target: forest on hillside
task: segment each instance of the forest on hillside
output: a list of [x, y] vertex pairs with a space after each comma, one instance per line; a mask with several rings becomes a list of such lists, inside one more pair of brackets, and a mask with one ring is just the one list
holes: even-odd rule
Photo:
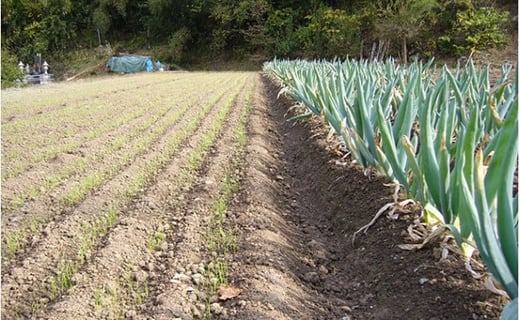
[[327, 0], [145, 0], [3, 0], [1, 14], [2, 60], [30, 61], [35, 53], [58, 60], [71, 51], [97, 47], [101, 45], [123, 43], [133, 49], [140, 47], [152, 50], [155, 56], [163, 61], [179, 63], [187, 62], [192, 56], [231, 57], [235, 59], [255, 55], [268, 59], [274, 56], [288, 58], [300, 57], [309, 58], [357, 57], [382, 58], [391, 55], [405, 62], [411, 57], [427, 58], [434, 56], [464, 56], [475, 50], [483, 50], [504, 45], [517, 29], [517, 0]]

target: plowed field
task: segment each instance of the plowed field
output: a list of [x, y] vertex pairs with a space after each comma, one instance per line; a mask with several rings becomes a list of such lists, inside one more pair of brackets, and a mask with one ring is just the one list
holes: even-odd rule
[[[164, 73], [118, 76], [2, 91], [2, 172], [2, 319], [429, 319], [496, 319], [505, 300], [484, 289], [484, 279], [472, 278], [455, 252], [440, 260], [441, 242], [416, 252], [400, 250], [396, 245], [409, 241], [403, 234], [419, 213], [413, 206], [392, 220], [383, 217], [352, 246], [351, 234], [372, 219], [377, 210], [393, 199], [393, 190], [384, 179], [365, 175], [359, 168], [340, 161], [335, 143], [327, 140], [327, 131], [319, 120], [296, 124], [286, 121], [292, 101], [276, 97], [278, 90], [258, 73], [232, 72], [210, 73]], [[478, 273], [486, 271], [476, 260], [472, 266]]]

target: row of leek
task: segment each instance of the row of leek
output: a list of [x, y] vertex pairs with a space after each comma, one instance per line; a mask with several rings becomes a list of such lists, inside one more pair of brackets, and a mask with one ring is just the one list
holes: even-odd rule
[[475, 242], [486, 265], [514, 302], [505, 309], [503, 317], [508, 317], [509, 312], [516, 314], [518, 291], [518, 215], [517, 194], [513, 187], [518, 158], [518, 120], [517, 71], [514, 83], [509, 80], [512, 66], [503, 66], [500, 78], [491, 84], [489, 68], [478, 69], [471, 60], [464, 66], [451, 69], [445, 66], [438, 70], [432, 60], [426, 63], [416, 62], [406, 66], [399, 65], [390, 59], [384, 62], [356, 61], [352, 60], [336, 61], [273, 60], [264, 64], [264, 72], [281, 83], [287, 93], [307, 106], [309, 113], [297, 117], [303, 118], [313, 114], [323, 116], [351, 153], [353, 158], [365, 168], [374, 168], [402, 185], [410, 198], [417, 200], [450, 227], [460, 244], [463, 239]]

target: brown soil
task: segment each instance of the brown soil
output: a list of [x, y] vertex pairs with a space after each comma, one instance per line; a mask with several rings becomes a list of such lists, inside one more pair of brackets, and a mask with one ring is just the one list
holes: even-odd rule
[[[169, 127], [145, 154], [139, 154], [122, 171], [100, 186], [77, 206], [63, 208], [54, 199], [92, 170], [106, 167], [117, 153], [100, 159], [82, 172], [77, 173], [50, 194], [45, 192], [15, 210], [2, 205], [2, 230], [13, 230], [34, 215], [44, 221], [25, 248], [14, 257], [2, 259], [2, 318], [9, 319], [188, 319], [196, 318], [237, 319], [496, 319], [506, 299], [491, 293], [484, 288], [484, 278], [476, 281], [464, 268], [464, 261], [454, 252], [440, 262], [442, 242], [438, 241], [419, 251], [400, 250], [397, 245], [410, 242], [405, 231], [420, 215], [418, 208], [411, 206], [400, 212], [398, 219], [382, 218], [352, 245], [351, 235], [370, 220], [380, 208], [393, 200], [393, 189], [384, 179], [365, 174], [353, 164], [339, 165], [335, 144], [326, 140], [327, 132], [319, 120], [289, 124], [286, 113], [292, 102], [284, 98], [276, 99], [277, 88], [259, 75], [250, 73], [241, 84], [221, 83], [215, 85], [228, 88], [194, 132], [180, 144], [179, 148], [132, 199], [120, 198], [120, 194], [151, 158], [165, 151], [169, 138], [185, 128], [186, 123], [216, 94], [203, 95], [180, 120]], [[118, 220], [98, 239], [71, 279], [71, 286], [57, 297], [49, 297], [50, 277], [57, 274], [63, 259], [73, 259], [82, 244], [82, 227], [86, 221], [95, 223], [111, 204], [120, 207]], [[209, 231], [225, 175], [240, 181], [240, 188], [226, 211], [225, 228], [236, 242], [237, 251], [220, 251], [210, 249], [211, 235]], [[233, 102], [233, 107], [209, 148], [203, 152], [201, 162], [184, 176], [181, 169], [190, 165], [191, 154], [202, 144], [213, 120], [230, 98]], [[225, 257], [229, 285], [241, 289], [241, 294], [226, 301], [219, 300], [217, 293], [210, 289], [216, 262]], [[248, 123], [248, 142], [244, 151], [234, 144], [234, 131], [249, 103], [253, 107]], [[19, 177], [27, 185], [39, 179], [38, 172], [52, 172], [57, 166], [40, 162]], [[93, 141], [84, 141], [79, 157], [98, 151]], [[160, 234], [166, 239], [155, 248], [150, 248], [149, 241]], [[31, 119], [31, 112], [8, 113], [8, 117]], [[7, 179], [6, 195], [15, 194], [17, 184]], [[59, 154], [57, 159], [67, 165], [69, 154]], [[478, 272], [486, 272], [477, 261], [472, 266]], [[183, 83], [182, 77], [161, 80]], [[115, 128], [106, 140], [122, 133]], [[60, 110], [59, 102], [48, 110]], [[129, 78], [139, 83], [139, 75]], [[10, 121], [2, 116], [2, 124]], [[252, 102], [247, 98], [253, 91]]]
[[[406, 242], [403, 233], [419, 213], [417, 209], [402, 215], [396, 220], [382, 218], [363, 236], [358, 239], [354, 248], [350, 237], [359, 228], [368, 223], [381, 207], [392, 200], [393, 189], [386, 186], [384, 178], [369, 179], [359, 168], [338, 166], [334, 160], [338, 157], [326, 141], [326, 132], [318, 121], [293, 124], [282, 120], [291, 102], [275, 99], [276, 89], [267, 84], [265, 100], [252, 115], [248, 167], [242, 191], [233, 209], [234, 215], [231, 224], [243, 231], [238, 252], [232, 259], [232, 277], [236, 286], [245, 289], [239, 300], [226, 302], [227, 314], [222, 319], [489, 319], [498, 318], [503, 300], [484, 289], [482, 280], [474, 280], [464, 268], [464, 263], [460, 256], [452, 254], [440, 263], [438, 258], [439, 243], [415, 252], [400, 250], [397, 245]], [[483, 273], [480, 267], [474, 268]]]

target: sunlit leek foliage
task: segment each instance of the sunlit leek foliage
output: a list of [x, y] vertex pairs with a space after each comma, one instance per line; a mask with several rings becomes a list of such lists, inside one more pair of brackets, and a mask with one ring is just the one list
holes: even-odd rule
[[503, 319], [516, 314], [518, 291], [518, 205], [514, 179], [518, 158], [518, 72], [510, 81], [512, 66], [505, 65], [498, 80], [491, 84], [489, 68], [476, 68], [471, 60], [466, 65], [451, 69], [446, 66], [439, 69], [432, 60], [426, 63], [416, 62], [406, 66], [397, 64], [391, 59], [384, 62], [356, 61], [352, 60], [336, 61], [273, 60], [264, 64], [264, 72], [281, 84], [289, 95], [307, 106], [309, 113], [324, 117], [348, 149], [356, 162], [367, 168], [374, 168], [403, 186], [409, 197], [418, 201], [426, 208], [434, 208], [427, 211], [440, 213], [442, 221], [450, 227], [459, 243], [464, 240], [475, 242], [488, 269], [501, 284], [513, 301], [503, 312]]

